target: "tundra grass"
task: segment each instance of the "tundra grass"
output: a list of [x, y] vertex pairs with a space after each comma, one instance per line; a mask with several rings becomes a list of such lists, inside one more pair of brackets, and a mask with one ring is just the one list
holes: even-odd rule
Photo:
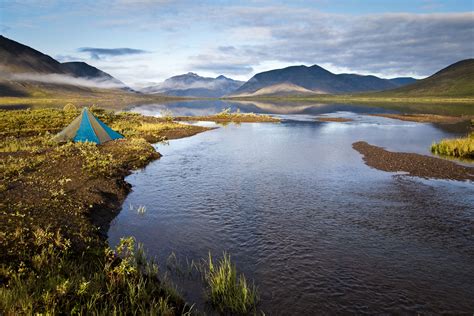
[[34, 314], [143, 314], [172, 315], [184, 313], [189, 311], [175, 289], [157, 276], [156, 266], [136, 254], [140, 252], [131, 239], [123, 240], [116, 250], [109, 249], [103, 235], [130, 188], [122, 179], [130, 170], [142, 167], [160, 156], [150, 143], [177, 135], [181, 137], [206, 130], [206, 128], [188, 126], [130, 113], [114, 113], [93, 107], [92, 112], [105, 122], [124, 134], [128, 138], [109, 142], [100, 146], [90, 143], [71, 143], [61, 144], [51, 141], [52, 136], [70, 123], [80, 112], [74, 107], [68, 105], [67, 110], [53, 109], [9, 111], [0, 111], [0, 315]]
[[10, 97], [0, 96], [0, 105], [7, 108], [19, 105], [35, 108], [57, 108], [61, 109], [65, 104], [70, 103], [80, 106], [87, 106], [94, 104], [104, 108], [120, 110], [131, 104], [143, 104], [169, 102], [186, 100], [186, 98], [158, 95], [150, 95], [130, 93], [120, 91], [108, 90], [102, 90], [94, 92], [88, 93], [86, 95], [55, 92], [50, 94], [50, 92], [33, 94], [27, 97]]
[[256, 307], [258, 300], [257, 290], [253, 284], [248, 284], [244, 275], [238, 275], [235, 265], [231, 262], [230, 255], [224, 253], [223, 257], [215, 264], [210, 253], [207, 263], [207, 268], [204, 273], [204, 277], [208, 288], [208, 297], [211, 304], [222, 314], [241, 314], [256, 313]]
[[[0, 287], [0, 309], [9, 315], [28, 314], [44, 314], [48, 315], [63, 314], [100, 314], [109, 313], [117, 315], [134, 314], [166, 315], [189, 314], [192, 308], [187, 307], [172, 287], [159, 280], [160, 276], [158, 266], [146, 257], [140, 245], [137, 246], [133, 238], [123, 238], [115, 249], [105, 248], [103, 252], [89, 252], [83, 254], [88, 260], [77, 259], [70, 250], [71, 244], [69, 240], [63, 238], [59, 230], [54, 232], [37, 228], [32, 233], [32, 246], [29, 250], [31, 254], [22, 254], [29, 259], [24, 261], [15, 269], [2, 264], [2, 275], [7, 285]], [[19, 233], [19, 243], [24, 234]]]
[[443, 139], [438, 143], [434, 143], [431, 147], [431, 151], [436, 154], [450, 157], [470, 159], [474, 159], [474, 132], [467, 136], [462, 138], [448, 139]]

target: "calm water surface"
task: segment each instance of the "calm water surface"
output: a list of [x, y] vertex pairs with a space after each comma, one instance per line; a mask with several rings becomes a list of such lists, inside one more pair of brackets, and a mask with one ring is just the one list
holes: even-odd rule
[[[474, 189], [473, 183], [421, 179], [375, 170], [365, 165], [360, 154], [351, 148], [351, 143], [361, 140], [392, 150], [427, 154], [431, 142], [453, 135], [429, 125], [365, 116], [375, 109], [337, 105], [284, 114], [285, 121], [279, 124], [266, 123], [231, 125], [157, 147], [164, 157], [126, 178], [134, 186], [121, 212], [112, 224], [109, 233], [109, 241], [114, 246], [122, 236], [135, 236], [164, 267], [167, 258], [173, 251], [182, 259], [197, 260], [206, 257], [209, 251], [217, 256], [226, 250], [231, 254], [239, 269], [256, 282], [260, 290], [262, 301], [260, 307], [269, 315], [297, 315], [320, 312], [327, 313], [372, 313], [437, 312], [472, 313], [474, 309]], [[180, 278], [175, 280], [189, 302], [196, 302], [199, 309], [205, 309], [199, 281]], [[322, 113], [355, 119], [347, 123], [322, 123], [314, 121], [314, 115]], [[158, 114], [161, 106], [142, 106], [133, 110], [149, 114]], [[146, 206], [146, 215], [140, 215], [129, 207]], [[178, 103], [176, 109], [187, 114], [197, 114]], [[219, 106], [209, 104], [208, 113], [219, 111]], [[204, 104], [198, 111], [207, 111]]]

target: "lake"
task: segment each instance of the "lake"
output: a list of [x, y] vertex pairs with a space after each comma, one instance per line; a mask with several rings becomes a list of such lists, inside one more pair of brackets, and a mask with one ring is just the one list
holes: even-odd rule
[[[163, 157], [126, 178], [134, 187], [124, 203], [122, 210], [109, 229], [109, 243], [114, 246], [122, 236], [133, 236], [144, 245], [149, 255], [156, 258], [165, 271], [167, 257], [174, 252], [178, 258], [198, 261], [207, 257], [209, 251], [217, 258], [226, 250], [242, 272], [258, 286], [261, 297], [260, 308], [268, 315], [331, 313], [471, 313], [474, 309], [474, 189], [473, 183], [441, 180], [428, 180], [375, 170], [365, 165], [360, 154], [351, 147], [352, 143], [360, 140], [395, 151], [413, 152], [430, 155], [429, 148], [433, 141], [458, 135], [455, 131], [444, 130], [434, 125], [400, 121], [365, 115], [389, 111], [380, 108], [346, 105], [281, 105], [241, 104], [203, 101], [160, 105], [141, 105], [130, 109], [147, 115], [157, 115], [166, 107], [178, 115], [213, 114], [228, 106], [246, 111], [276, 114], [284, 119], [281, 123], [232, 124], [188, 138], [170, 141], [168, 145], [156, 144], [157, 149]], [[205, 310], [198, 280], [175, 277], [175, 282], [187, 300], [201, 310]], [[350, 122], [317, 122], [314, 117], [320, 114], [354, 119]], [[137, 206], [146, 206], [146, 214], [137, 214]]]

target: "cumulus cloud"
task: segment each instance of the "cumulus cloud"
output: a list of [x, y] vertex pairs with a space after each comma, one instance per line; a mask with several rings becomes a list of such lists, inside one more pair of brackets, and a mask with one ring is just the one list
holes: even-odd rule
[[127, 48], [99, 48], [87, 47], [83, 47], [76, 50], [79, 52], [85, 53], [89, 53], [91, 58], [97, 60], [99, 60], [105, 57], [111, 57], [129, 55], [134, 55], [147, 53], [147, 51], [139, 49]]
[[[61, 51], [62, 60], [78, 60], [74, 54], [106, 71], [111, 70], [113, 75], [133, 85], [152, 81], [157, 82], [176, 74], [191, 71], [200, 72], [207, 76], [227, 75], [244, 80], [256, 72], [273, 69], [267, 67], [293, 65], [291, 64], [321, 65], [336, 73], [340, 71], [391, 77], [398, 76], [427, 76], [459, 60], [474, 57], [474, 14], [469, 7], [465, 13], [412, 13], [417, 12], [438, 12], [452, 8], [445, 2], [437, 0], [414, 0], [407, 8], [411, 13], [381, 13], [381, 7], [360, 3], [361, 10], [353, 11], [353, 6], [333, 5], [326, 1], [301, 1], [295, 2], [271, 1], [228, 1], [224, 3], [204, 0], [199, 2], [156, 0], [97, 0], [85, 6], [76, 1], [74, 13], [83, 21], [88, 17], [95, 16], [90, 26], [103, 31], [113, 29], [120, 32], [125, 47], [129, 38], [151, 52], [132, 48], [108, 48], [84, 47], [74, 52]], [[108, 43], [106, 37], [100, 36], [101, 41], [86, 45], [116, 45]], [[20, 19], [9, 26], [15, 28], [26, 19]], [[401, 8], [388, 4], [386, 11]], [[25, 10], [32, 12], [30, 6], [25, 6]], [[124, 69], [113, 69], [119, 64]], [[328, 9], [331, 13], [321, 11]]]
[[[336, 14], [327, 14], [315, 11], [308, 11], [304, 14], [299, 10], [276, 10], [268, 7], [265, 11], [240, 8], [226, 14], [233, 16], [232, 23], [245, 22], [247, 29], [258, 29], [265, 28], [266, 39], [253, 43], [235, 44], [230, 47], [220, 45], [206, 54], [212, 58], [194, 58], [193, 66], [199, 69], [209, 69], [226, 70], [224, 63], [215, 61], [228, 61], [230, 54], [244, 58], [250, 62], [246, 65], [240, 62], [237, 69], [249, 69], [267, 60], [272, 60], [289, 63], [302, 62], [308, 65], [317, 64], [333, 65], [337, 68], [349, 69], [356, 72], [389, 76], [398, 75], [411, 75], [426, 76], [456, 61], [474, 56], [474, 17], [472, 13], [416, 14], [412, 13], [378, 14], [355, 16]], [[271, 17], [262, 20], [258, 18], [261, 13]], [[241, 26], [237, 25], [233, 29], [240, 30]]]

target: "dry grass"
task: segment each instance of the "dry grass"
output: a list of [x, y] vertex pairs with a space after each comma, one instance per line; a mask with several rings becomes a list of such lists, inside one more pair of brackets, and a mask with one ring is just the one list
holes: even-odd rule
[[459, 158], [474, 159], [474, 133], [471, 133], [469, 136], [461, 138], [451, 139], [443, 139], [438, 143], [434, 143], [431, 147], [431, 151], [436, 154], [441, 155], [454, 157]]

